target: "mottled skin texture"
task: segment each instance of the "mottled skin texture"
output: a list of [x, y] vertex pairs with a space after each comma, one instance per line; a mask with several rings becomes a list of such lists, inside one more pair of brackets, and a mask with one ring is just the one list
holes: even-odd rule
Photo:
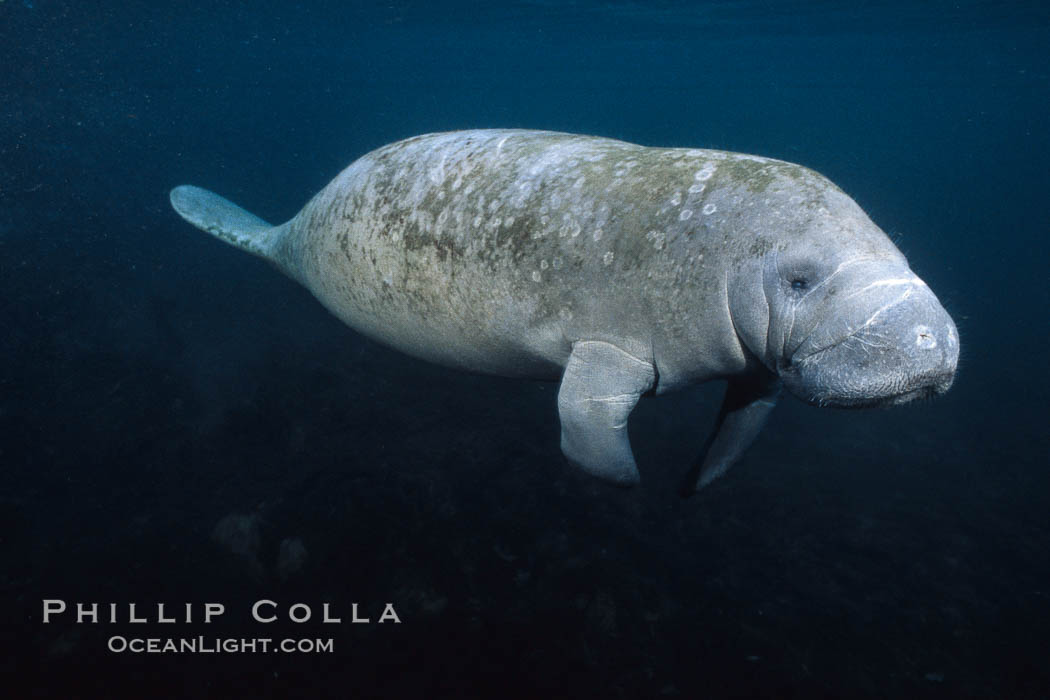
[[285, 225], [271, 228], [209, 192], [183, 186], [172, 192], [172, 202], [185, 218], [234, 244], [266, 257], [310, 289], [336, 316], [363, 333], [407, 353], [448, 366], [507, 376], [563, 380], [559, 398], [563, 449], [572, 462], [616, 483], [634, 483], [638, 477], [626, 436], [626, 418], [641, 394], [665, 392], [712, 379], [731, 379], [717, 429], [685, 485], [687, 491], [724, 473], [756, 436], [781, 385], [811, 403], [854, 406], [901, 402], [948, 389], [959, 349], [954, 325], [927, 287], [910, 271], [903, 256], [850, 198], [819, 174], [795, 164], [721, 151], [648, 148], [608, 139], [521, 130], [485, 130], [426, 135], [382, 147], [354, 162]]
[[[729, 329], [723, 278], [704, 272], [717, 269], [749, 249], [729, 250], [712, 238], [701, 204], [703, 195], [687, 192], [706, 157], [679, 151], [650, 149], [611, 140], [538, 132], [480, 131], [425, 136], [384, 147], [358, 160], [319, 193], [291, 223], [277, 258], [343, 320], [371, 336], [431, 361], [471, 370], [548, 379], [559, 379], [575, 339], [608, 340], [639, 356], [658, 359], [660, 391], [727, 372], [743, 364], [741, 348], [706, 341], [712, 322]], [[683, 207], [672, 204], [675, 196], [695, 209], [693, 220], [679, 221]], [[741, 167], [758, 170], [762, 164], [741, 160]], [[697, 324], [697, 308], [705, 309], [705, 323]]]

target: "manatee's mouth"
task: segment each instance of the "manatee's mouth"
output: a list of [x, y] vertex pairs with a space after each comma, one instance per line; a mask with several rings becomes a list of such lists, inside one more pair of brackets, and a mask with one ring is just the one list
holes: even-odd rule
[[810, 403], [825, 407], [852, 409], [874, 408], [896, 406], [929, 400], [946, 393], [953, 380], [949, 379], [944, 381], [877, 397], [867, 396], [854, 396], [844, 395], [838, 396], [830, 393], [823, 396], [816, 395]]
[[896, 374], [889, 376], [852, 376], [843, 381], [827, 381], [835, 375], [841, 380], [843, 373], [848, 374], [856, 370], [847, 365], [829, 373], [823, 365], [813, 363], [818, 358], [841, 346], [840, 342], [811, 353], [781, 368], [781, 375], [787, 383], [808, 387], [797, 395], [808, 403], [815, 406], [854, 409], [896, 406], [931, 399], [946, 393], [954, 382], [954, 371], [933, 370], [912, 375]]

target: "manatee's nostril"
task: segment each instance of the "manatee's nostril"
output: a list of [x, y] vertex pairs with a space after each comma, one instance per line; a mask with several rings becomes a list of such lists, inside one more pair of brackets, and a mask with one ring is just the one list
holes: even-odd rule
[[933, 349], [938, 345], [935, 337], [931, 330], [926, 325], [920, 325], [915, 328], [916, 334], [916, 345], [922, 349]]

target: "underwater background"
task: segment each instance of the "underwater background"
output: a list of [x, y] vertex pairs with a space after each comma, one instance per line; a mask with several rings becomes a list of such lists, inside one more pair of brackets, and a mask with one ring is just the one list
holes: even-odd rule
[[[1037, 698], [1050, 696], [1050, 500], [1047, 349], [1050, 117], [1050, 5], [1038, 2], [642, 2], [638, 1], [137, 3], [1, 0], [0, 10], [0, 676], [7, 697], [648, 697]], [[353, 159], [380, 145], [429, 131], [516, 126], [594, 134], [650, 145], [716, 148], [791, 160], [821, 172], [848, 192], [894, 239], [958, 323], [963, 351], [955, 386], [939, 400], [891, 410], [833, 411], [785, 398], [743, 463], [692, 499], [680, 500], [676, 489], [714, 420], [722, 387], [712, 385], [640, 402], [629, 426], [643, 484], [623, 491], [574, 472], [559, 453], [555, 385], [462, 374], [423, 363], [370, 342], [332, 318], [308, 292], [264, 263], [191, 228], [170, 209], [168, 191], [183, 182], [210, 188], [269, 221], [283, 222]], [[106, 650], [113, 635], [333, 638], [332, 654], [136, 654]], [[218, 623], [129, 624], [125, 607], [211, 602], [227, 605]], [[121, 605], [121, 621], [76, 625], [70, 613], [43, 625], [43, 599]], [[247, 613], [259, 598], [278, 602], [283, 621], [260, 626]], [[320, 624], [325, 601], [348, 623], [354, 601], [373, 624]], [[293, 625], [282, 612], [298, 601], [313, 607], [314, 620]], [[402, 624], [374, 624], [389, 601]]]

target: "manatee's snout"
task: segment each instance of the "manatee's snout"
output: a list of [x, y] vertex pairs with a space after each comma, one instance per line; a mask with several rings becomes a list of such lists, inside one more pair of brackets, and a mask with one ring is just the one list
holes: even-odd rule
[[847, 296], [848, 307], [840, 310], [842, 316], [826, 323], [799, 347], [783, 374], [785, 385], [795, 394], [814, 404], [845, 407], [857, 407], [904, 404], [915, 399], [932, 397], [946, 392], [953, 382], [959, 354], [958, 332], [954, 323], [931, 290], [917, 277], [910, 275], [870, 284], [860, 292]]

